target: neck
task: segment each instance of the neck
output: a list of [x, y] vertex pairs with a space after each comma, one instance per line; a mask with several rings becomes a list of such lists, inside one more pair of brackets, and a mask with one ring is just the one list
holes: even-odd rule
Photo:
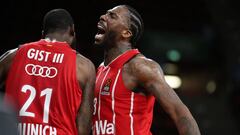
[[51, 40], [55, 40], [61, 42], [68, 42], [66, 43], [70, 44], [69, 37], [68, 38], [66, 34], [56, 33], [52, 33], [48, 34], [44, 37], [50, 39]]
[[111, 48], [105, 48], [104, 53], [104, 65], [107, 65], [117, 57], [127, 51], [132, 49], [131, 44], [129, 43], [125, 44], [120, 44], [115, 46]]

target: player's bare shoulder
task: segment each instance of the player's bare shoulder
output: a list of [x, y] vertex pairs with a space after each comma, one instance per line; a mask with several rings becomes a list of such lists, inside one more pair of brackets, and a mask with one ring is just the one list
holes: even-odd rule
[[0, 84], [4, 79], [5, 81], [8, 72], [12, 63], [14, 57], [15, 57], [17, 50], [17, 49], [18, 48], [14, 49], [8, 51], [2, 55], [0, 57]]
[[0, 57], [0, 61], [1, 69], [5, 69], [7, 72], [8, 70], [9, 69], [14, 57], [15, 57], [17, 51], [17, 47], [16, 49], [12, 49], [8, 51], [2, 55]]
[[162, 74], [162, 72], [161, 68], [159, 64], [153, 60], [145, 57], [144, 55], [140, 54], [136, 56], [132, 59], [126, 64], [126, 68], [129, 69], [127, 70], [133, 72], [131, 73], [139, 77], [143, 77], [143, 78], [148, 76], [151, 75], [158, 74], [158, 73]]
[[77, 63], [80, 67], [81, 64], [81, 67], [86, 67], [84, 66], [88, 67], [88, 65], [91, 69], [93, 65], [94, 68], [94, 65], [89, 59], [78, 53], [77, 54]]
[[[143, 55], [142, 54], [138, 54], [125, 64], [123, 70], [123, 79], [126, 87], [130, 89], [132, 89], [137, 88], [135, 87], [141, 88], [153, 82], [157, 82], [157, 80], [163, 80], [163, 74], [161, 68], [159, 64], [153, 60], [147, 58]], [[146, 94], [147, 91], [141, 91]]]
[[95, 66], [94, 65], [89, 59], [78, 53], [77, 54], [77, 67], [80, 71], [85, 72], [83, 71], [88, 72], [94, 72], [95, 74]]
[[76, 66], [77, 70], [77, 79], [80, 83], [82, 87], [86, 84], [87, 81], [89, 81], [89, 79], [94, 79], [95, 77], [95, 67], [94, 65], [89, 59], [78, 53], [77, 53], [76, 59], [77, 65], [76, 63], [77, 68]]
[[14, 57], [16, 53], [17, 49], [16, 47], [15, 49], [13, 49], [9, 50], [2, 55], [0, 57], [0, 61], [3, 61], [5, 59], [9, 59]]

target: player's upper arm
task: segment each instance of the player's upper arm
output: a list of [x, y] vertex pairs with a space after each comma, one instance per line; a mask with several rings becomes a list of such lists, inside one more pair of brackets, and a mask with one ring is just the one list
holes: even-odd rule
[[135, 76], [137, 76], [136, 79], [137, 77], [138, 84], [142, 85], [147, 91], [148, 92], [155, 96], [155, 97], [164, 109], [166, 112], [171, 113], [179, 106], [179, 107], [182, 106], [183, 107], [184, 105], [175, 92], [166, 82], [161, 68], [158, 63], [149, 59], [143, 58], [139, 58], [139, 60], [133, 65], [137, 65], [135, 66], [134, 67], [136, 72]]
[[78, 134], [86, 134], [86, 135], [90, 133], [92, 116], [93, 110], [93, 103], [95, 80], [96, 77], [95, 68], [92, 62], [86, 58], [79, 54], [78, 56], [77, 54], [77, 78], [79, 82], [82, 89], [82, 99], [81, 103], [80, 108], [78, 111], [77, 120]]
[[191, 112], [188, 109], [182, 102], [175, 92], [166, 82], [164, 78], [164, 75], [160, 67], [156, 62], [146, 59], [142, 59], [138, 61], [140, 62], [136, 62], [134, 68], [135, 66], [135, 75], [138, 81], [138, 84], [142, 85], [147, 91], [154, 95], [161, 105], [165, 112], [167, 112], [173, 120], [178, 128], [179, 134], [184, 135], [188, 134], [191, 135], [200, 135], [200, 132], [196, 122], [192, 116]]
[[2, 84], [5, 80], [10, 67], [13, 59], [16, 53], [17, 49], [13, 49], [8, 51], [7, 52], [2, 55], [1, 54], [0, 61], [0, 84]]

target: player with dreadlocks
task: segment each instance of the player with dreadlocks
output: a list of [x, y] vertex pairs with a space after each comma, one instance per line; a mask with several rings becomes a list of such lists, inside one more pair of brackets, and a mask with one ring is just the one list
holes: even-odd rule
[[177, 127], [180, 134], [183, 135], [200, 135], [198, 126], [192, 115], [188, 109], [179, 98], [172, 88], [171, 89], [164, 79], [164, 75], [159, 64], [154, 61], [147, 58], [136, 49], [134, 49], [143, 32], [143, 22], [141, 17], [137, 11], [128, 5], [120, 5], [108, 10], [105, 14], [101, 16], [97, 26], [98, 28], [98, 32], [95, 37], [95, 44], [100, 45], [104, 47], [104, 62], [99, 66], [96, 79], [94, 105], [93, 128], [93, 135], [151, 135], [150, 129], [153, 116], [153, 108], [155, 99], [160, 103], [164, 110], [170, 115]]

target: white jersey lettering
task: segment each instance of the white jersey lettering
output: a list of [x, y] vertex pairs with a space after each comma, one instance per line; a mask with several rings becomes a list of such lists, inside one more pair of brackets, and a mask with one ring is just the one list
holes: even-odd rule
[[104, 120], [104, 123], [101, 119], [100, 121], [96, 121], [95, 124], [96, 131], [97, 135], [104, 134], [113, 134], [114, 132], [114, 124], [112, 123], [108, 123], [107, 120]]
[[27, 55], [27, 56], [29, 59], [33, 59], [39, 61], [43, 61], [47, 62], [50, 54], [52, 53], [50, 52], [45, 51], [41, 50], [37, 50], [32, 48], [28, 50]]
[[30, 123], [18, 123], [18, 130], [20, 135], [57, 135], [57, 129], [54, 127], [47, 125], [38, 124]]

